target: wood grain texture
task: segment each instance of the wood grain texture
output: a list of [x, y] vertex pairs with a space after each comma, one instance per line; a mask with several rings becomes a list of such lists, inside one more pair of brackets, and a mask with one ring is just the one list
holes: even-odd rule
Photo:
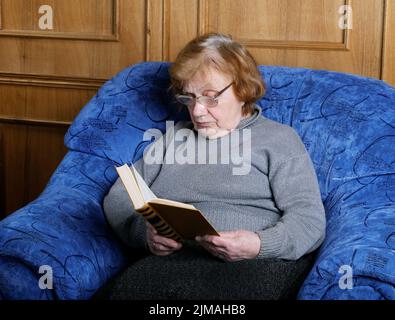
[[[2, 27], [0, 31], [0, 35], [4, 36], [23, 37], [52, 38], [77, 39], [90, 40], [103, 40], [114, 41], [118, 40], [118, 17], [119, 0], [86, 0], [81, 2], [80, 0], [51, 0], [45, 1], [45, 5], [50, 6], [53, 11], [53, 30], [41, 30], [38, 22], [43, 14], [38, 10], [44, 3], [40, 0], [1, 0], [1, 9], [5, 17], [2, 22]], [[12, 12], [12, 16], [8, 15]]]
[[[33, 200], [43, 191], [51, 176], [63, 158], [67, 151], [66, 147], [63, 144], [63, 139], [67, 129], [63, 127], [53, 127], [27, 126], [27, 144], [25, 158], [24, 199], [27, 203]], [[37, 168], [42, 168], [40, 174], [37, 173]], [[33, 188], [30, 186], [36, 186]]]
[[343, 40], [343, 30], [338, 28], [338, 8], [347, 3], [343, 0], [317, 0], [313, 1], [299, 0], [282, 0], [278, 1], [254, 0], [250, 0], [247, 2], [228, 0], [206, 0], [208, 7], [209, 7], [207, 12], [208, 28], [214, 30], [222, 30], [226, 33], [234, 35], [241, 39], [252, 39], [274, 41], [295, 41], [326, 42], [341, 43]]
[[173, 61], [178, 53], [186, 43], [198, 35], [198, 0], [165, 0], [164, 5], [164, 24], [163, 47], [164, 54], [163, 55], [164, 61]]
[[163, 20], [164, 16], [163, 12], [164, 8], [164, 0], [147, 0], [147, 9], [146, 13], [147, 17], [146, 36], [146, 61], [161, 61], [165, 60], [163, 56]]
[[[146, 54], [146, 0], [91, 0], [87, 1], [77, 0], [51, 0], [45, 4], [53, 4], [54, 18], [54, 30], [38, 31], [38, 8], [42, 1], [32, 0], [2, 0], [2, 24], [3, 28], [0, 32], [0, 72], [53, 76], [74, 77], [100, 79], [108, 79], [116, 72], [131, 64], [145, 60]], [[43, 33], [50, 38], [37, 38], [31, 37], [31, 32], [38, 32]], [[69, 35], [64, 39], [54, 36], [53, 32], [59, 32]], [[19, 34], [12, 35], [5, 34], [12, 29]], [[113, 41], [106, 41], [105, 37], [114, 37]]]
[[71, 122], [76, 116], [83, 105], [84, 105], [93, 97], [96, 92], [95, 90], [80, 90], [65, 88], [34, 87], [5, 85], [0, 85], [0, 122], [2, 117], [30, 119], [34, 120], [63, 121]]
[[[206, 21], [200, 21], [200, 32], [212, 31], [229, 34], [242, 43], [247, 46], [259, 64], [288, 66], [330, 70], [357, 74], [372, 77], [380, 78], [381, 70], [381, 61], [380, 57], [382, 44], [384, 0], [351, 1], [337, 0], [280, 0], [276, 1], [262, 0], [251, 0], [246, 2], [226, 0], [201, 0], [201, 10], [205, 10], [206, 14], [199, 15]], [[353, 30], [342, 30], [339, 26], [340, 13], [338, 8], [347, 4], [352, 7], [353, 17]]]
[[2, 215], [6, 215], [11, 213], [27, 203], [24, 194], [24, 190], [26, 185], [25, 176], [25, 159], [27, 144], [27, 126], [17, 126], [0, 123], [0, 128], [2, 135], [3, 165], [4, 170], [2, 174], [4, 183], [5, 211]]
[[5, 174], [4, 167], [4, 152], [3, 148], [4, 146], [2, 136], [1, 124], [0, 126], [0, 219], [4, 218], [6, 214], [5, 206], [6, 202], [5, 193], [5, 189], [4, 172]]
[[4, 212], [0, 212], [0, 217], [13, 212], [34, 199], [42, 192], [52, 174], [67, 151], [63, 144], [63, 137], [68, 127], [46, 127], [22, 125], [13, 125], [1, 123], [0, 128], [2, 135], [3, 166], [5, 170], [2, 171], [3, 178], [4, 200]]
[[395, 0], [386, 0], [385, 21], [384, 39], [383, 54], [383, 62], [382, 79], [393, 86], [395, 86]]
[[60, 88], [87, 89], [97, 90], [104, 84], [107, 79], [88, 78], [66, 77], [56, 76], [34, 75], [29, 74], [7, 73], [0, 73], [0, 84], [35, 86], [41, 87]]

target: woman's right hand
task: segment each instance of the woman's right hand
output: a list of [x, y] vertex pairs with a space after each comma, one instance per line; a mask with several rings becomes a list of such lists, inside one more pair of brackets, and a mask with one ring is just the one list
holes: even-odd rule
[[172, 239], [164, 237], [159, 235], [157, 231], [151, 224], [147, 223], [147, 243], [150, 251], [155, 255], [161, 256], [165, 256], [170, 254], [182, 248], [182, 244]]

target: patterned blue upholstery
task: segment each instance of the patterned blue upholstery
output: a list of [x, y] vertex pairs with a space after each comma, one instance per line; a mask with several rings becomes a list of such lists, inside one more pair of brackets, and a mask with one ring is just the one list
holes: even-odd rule
[[[299, 133], [309, 152], [315, 166], [327, 215], [327, 237], [319, 251], [317, 260], [299, 293], [299, 299], [395, 299], [395, 89], [378, 80], [333, 72], [281, 67], [260, 67], [267, 86], [266, 96], [259, 102], [266, 117], [292, 126]], [[102, 210], [102, 200], [117, 176], [113, 165], [136, 162], [150, 141], [143, 141], [143, 132], [150, 127], [165, 131], [165, 121], [187, 119], [187, 113], [178, 113], [168, 91], [168, 63], [141, 63], [126, 69], [107, 82], [83, 109], [65, 135], [65, 143], [69, 151], [53, 175], [44, 191], [37, 199], [0, 222], [0, 299], [87, 299], [128, 263], [125, 249], [107, 226]], [[39, 289], [40, 276], [39, 266], [48, 265], [53, 269], [53, 289]], [[343, 289], [338, 285], [344, 275], [338, 271], [345, 265], [352, 266], [352, 289]]]

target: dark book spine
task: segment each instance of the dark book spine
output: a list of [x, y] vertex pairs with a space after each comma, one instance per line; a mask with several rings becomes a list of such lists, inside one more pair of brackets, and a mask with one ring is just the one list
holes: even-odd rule
[[145, 219], [157, 230], [159, 234], [165, 237], [173, 239], [177, 241], [181, 241], [181, 238], [174, 229], [161, 218], [160, 214], [156, 212], [153, 208], [148, 205], [146, 205], [146, 206], [138, 210], [137, 211], [142, 214]]

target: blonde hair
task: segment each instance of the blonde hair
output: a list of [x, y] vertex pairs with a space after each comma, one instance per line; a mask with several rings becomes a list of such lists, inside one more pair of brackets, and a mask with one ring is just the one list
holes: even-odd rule
[[233, 80], [233, 87], [236, 97], [241, 101], [245, 102], [242, 108], [243, 115], [249, 115], [253, 110], [253, 106], [256, 101], [263, 96], [265, 92], [265, 88], [262, 77], [258, 69], [254, 59], [244, 46], [237, 42], [227, 35], [215, 33], [208, 33], [191, 40], [178, 54], [175, 61], [170, 67], [171, 87], [173, 94], [177, 94], [182, 92], [190, 80], [198, 71], [206, 72], [210, 67], [230, 76]]

